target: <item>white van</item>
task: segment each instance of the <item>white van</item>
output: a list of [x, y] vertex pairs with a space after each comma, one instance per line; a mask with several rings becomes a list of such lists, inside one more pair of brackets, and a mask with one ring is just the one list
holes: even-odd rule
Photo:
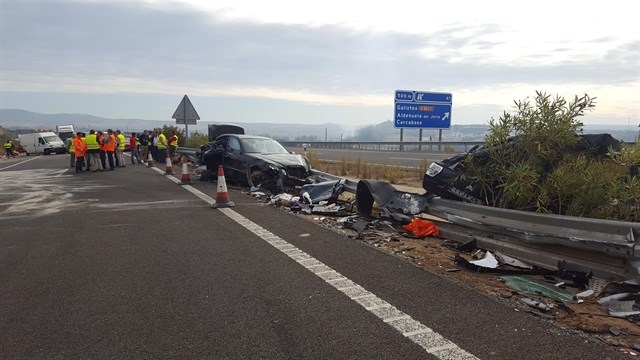
[[62, 154], [67, 152], [65, 145], [58, 135], [53, 132], [43, 132], [39, 133], [19, 134], [18, 136], [20, 144], [25, 151], [27, 155], [36, 154], [36, 155], [41, 153], [46, 155], [54, 153]]

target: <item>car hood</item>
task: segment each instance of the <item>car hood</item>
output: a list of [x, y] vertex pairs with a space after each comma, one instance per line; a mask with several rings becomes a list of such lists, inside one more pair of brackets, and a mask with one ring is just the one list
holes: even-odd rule
[[246, 154], [254, 158], [262, 160], [269, 163], [273, 163], [279, 165], [283, 167], [294, 166], [302, 166], [309, 170], [310, 170], [310, 166], [303, 156], [298, 154], [268, 154], [254, 153], [250, 153]]

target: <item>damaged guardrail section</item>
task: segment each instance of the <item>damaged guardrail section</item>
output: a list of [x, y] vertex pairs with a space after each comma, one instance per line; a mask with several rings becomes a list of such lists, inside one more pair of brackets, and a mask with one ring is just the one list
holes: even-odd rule
[[387, 183], [360, 179], [355, 193], [358, 212], [366, 216], [371, 213], [374, 202], [394, 218], [425, 213], [440, 219], [441, 237], [450, 237], [461, 242], [476, 241], [478, 246], [487, 250], [499, 251], [519, 259], [544, 268], [557, 269], [561, 267], [593, 273], [596, 277], [609, 280], [625, 280], [638, 278], [640, 274], [640, 263], [636, 250], [640, 224], [636, 223], [544, 214], [491, 207], [443, 199], [432, 195], [408, 193], [396, 190], [393, 186]]

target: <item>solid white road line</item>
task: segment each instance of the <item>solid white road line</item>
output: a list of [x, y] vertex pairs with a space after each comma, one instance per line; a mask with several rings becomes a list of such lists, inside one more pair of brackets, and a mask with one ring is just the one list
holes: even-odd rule
[[10, 165], [2, 168], [0, 168], [0, 171], [3, 170], [11, 168], [15, 166], [17, 166], [25, 163], [36, 159], [40, 157], [41, 156], [36, 156], [32, 158], [27, 160], [21, 161], [15, 164]]

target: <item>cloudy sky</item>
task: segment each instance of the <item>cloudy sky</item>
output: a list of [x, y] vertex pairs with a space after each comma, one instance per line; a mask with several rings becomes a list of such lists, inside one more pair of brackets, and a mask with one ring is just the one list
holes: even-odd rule
[[399, 89], [452, 93], [452, 124], [483, 124], [505, 111], [512, 112], [514, 100], [532, 98], [537, 90], [571, 99], [584, 94], [597, 98], [597, 107], [583, 119], [584, 123], [637, 125], [640, 121], [640, 27], [634, 3], [626, 0], [594, 3], [552, 0], [523, 3], [500, 1], [333, 1], [226, 0], [160, 1], [60, 1], [0, 0], [0, 108], [21, 109], [44, 113], [83, 113], [112, 118], [131, 118], [169, 121], [182, 96], [187, 93], [203, 121], [242, 122], [376, 124], [394, 117], [394, 92]]

